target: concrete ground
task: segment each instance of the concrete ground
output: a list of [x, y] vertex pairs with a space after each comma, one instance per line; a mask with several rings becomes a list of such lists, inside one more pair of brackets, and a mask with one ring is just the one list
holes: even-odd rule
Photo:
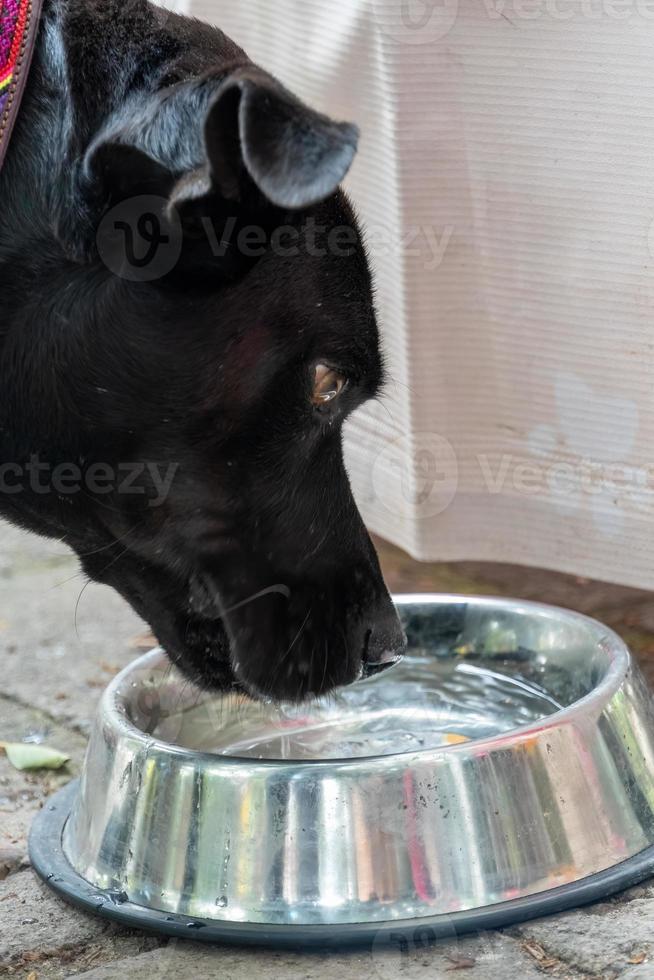
[[[228, 980], [257, 976], [261, 980], [414, 980], [459, 975], [476, 980], [498, 980], [551, 978], [643, 980], [654, 977], [654, 881], [602, 904], [517, 927], [399, 953], [377, 944], [370, 950], [324, 954], [281, 953], [224, 946], [211, 947], [128, 931], [68, 907], [39, 882], [28, 864], [26, 838], [31, 819], [49, 795], [79, 772], [89, 725], [98, 697], [111, 676], [151, 642], [142, 623], [113, 592], [95, 585], [86, 586], [73, 557], [58, 543], [49, 543], [0, 524], [0, 661], [3, 670], [0, 697], [0, 740], [43, 739], [71, 754], [71, 762], [61, 773], [28, 775], [17, 772], [0, 755], [0, 977], [51, 980], [73, 976], [93, 980], [166, 980], [217, 978]], [[650, 594], [537, 571], [486, 565], [417, 565], [396, 549], [383, 545], [383, 563], [391, 587], [399, 590], [432, 590], [509, 594], [568, 605], [605, 620], [627, 639], [654, 683], [654, 601]]]

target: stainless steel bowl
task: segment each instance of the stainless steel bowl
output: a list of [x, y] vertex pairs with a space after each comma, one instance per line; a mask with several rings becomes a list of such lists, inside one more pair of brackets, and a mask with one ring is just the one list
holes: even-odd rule
[[410, 921], [453, 930], [497, 924], [588, 900], [645, 876], [654, 866], [654, 719], [650, 695], [623, 642], [606, 627], [583, 616], [548, 606], [500, 599], [415, 595], [396, 598], [409, 638], [409, 653], [401, 664], [317, 702], [297, 707], [260, 704], [238, 696], [209, 694], [189, 685], [158, 650], [141, 658], [117, 676], [103, 694], [80, 785], [69, 788], [36, 820], [30, 848], [37, 870], [67, 897], [111, 916], [170, 932], [195, 927], [199, 938], [244, 938], [256, 941], [341, 941], [368, 937]]

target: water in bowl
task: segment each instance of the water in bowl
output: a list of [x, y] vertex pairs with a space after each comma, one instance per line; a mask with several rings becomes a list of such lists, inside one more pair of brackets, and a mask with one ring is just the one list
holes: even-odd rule
[[494, 663], [492, 667], [478, 660], [411, 655], [384, 673], [342, 689], [322, 699], [303, 705], [276, 705], [256, 702], [244, 697], [213, 697], [176, 711], [172, 705], [152, 734], [194, 750], [207, 751], [223, 756], [280, 760], [361, 758], [430, 749], [496, 735], [546, 717], [564, 706], [538, 684], [538, 677], [530, 676], [514, 663]]

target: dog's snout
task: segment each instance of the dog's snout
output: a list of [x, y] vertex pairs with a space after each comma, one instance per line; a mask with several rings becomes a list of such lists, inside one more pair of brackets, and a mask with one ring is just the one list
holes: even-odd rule
[[392, 607], [382, 618], [378, 619], [373, 628], [369, 631], [363, 661], [363, 676], [368, 677], [378, 673], [397, 663], [405, 651], [406, 647], [406, 637], [394, 608]]

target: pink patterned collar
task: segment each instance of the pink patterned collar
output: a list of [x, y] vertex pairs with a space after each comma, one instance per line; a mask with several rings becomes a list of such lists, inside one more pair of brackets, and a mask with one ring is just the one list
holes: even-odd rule
[[33, 53], [38, 26], [42, 0], [0, 0], [0, 169], [3, 163], [13, 127], [20, 105]]

